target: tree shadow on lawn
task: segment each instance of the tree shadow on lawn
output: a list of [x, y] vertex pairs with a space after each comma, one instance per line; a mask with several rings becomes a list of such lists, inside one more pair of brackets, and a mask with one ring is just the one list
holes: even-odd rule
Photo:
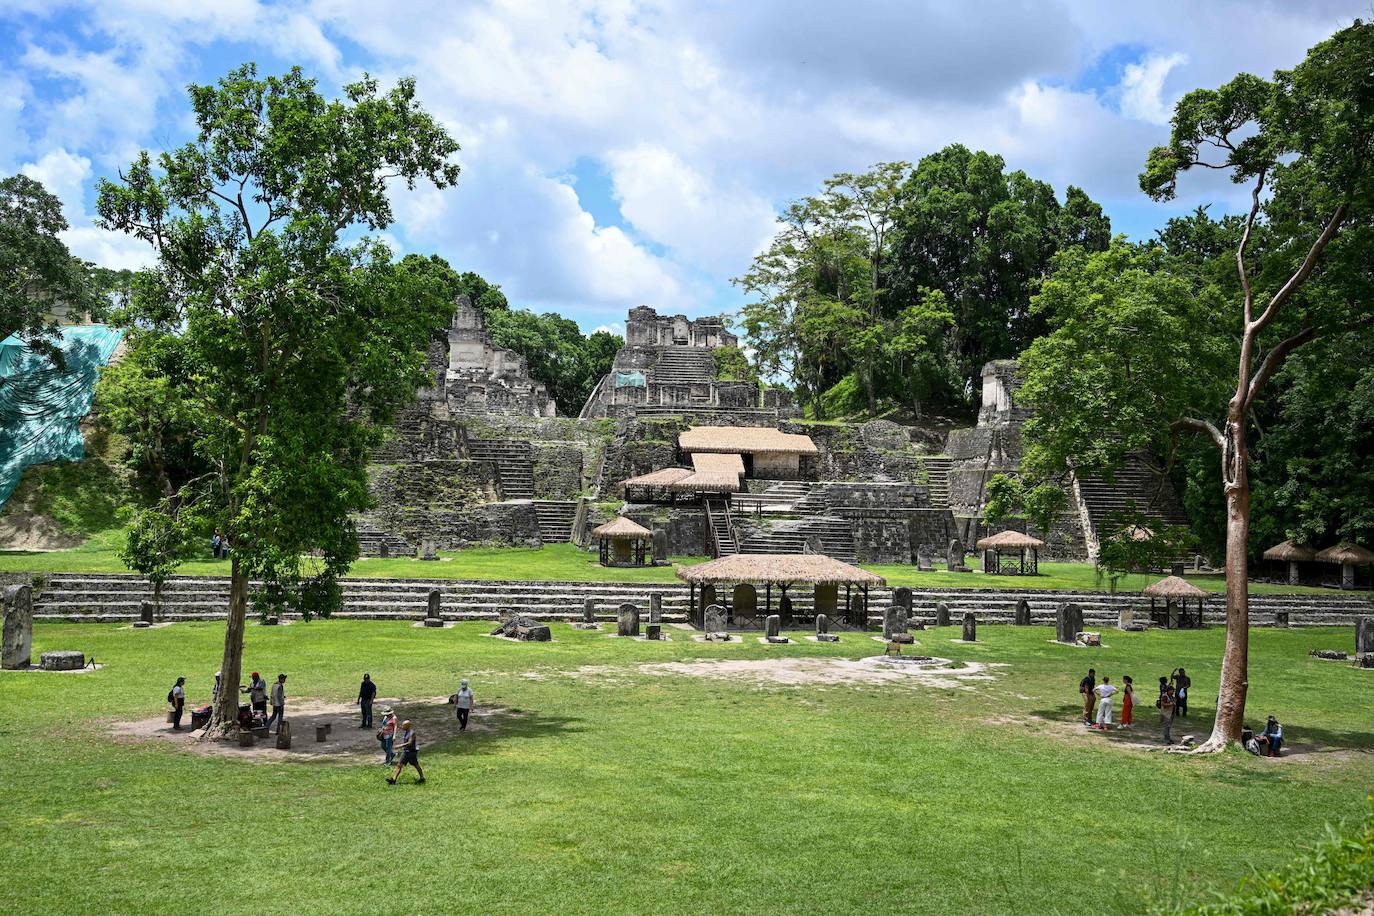
[[[1082, 705], [1076, 703], [1051, 709], [1032, 710], [1023, 724], [1033, 727], [1048, 726], [1049, 731], [1059, 737], [1077, 735], [1087, 738], [1105, 740], [1114, 745], [1141, 750], [1158, 750], [1164, 748], [1160, 719], [1153, 705], [1136, 707], [1133, 727], [1128, 729], [1115, 726], [1107, 731], [1091, 729], [1082, 723]], [[1360, 753], [1374, 753], [1374, 732], [1331, 730], [1281, 718], [1285, 737], [1280, 759], [1353, 752]], [[1192, 736], [1194, 745], [1200, 743], [1210, 735], [1215, 715], [1194, 715], [1174, 718], [1172, 729], [1176, 747], [1184, 736]], [[1256, 716], [1252, 726], [1258, 731], [1263, 729], [1263, 720]], [[1113, 709], [1113, 721], [1119, 724], [1120, 708]]]

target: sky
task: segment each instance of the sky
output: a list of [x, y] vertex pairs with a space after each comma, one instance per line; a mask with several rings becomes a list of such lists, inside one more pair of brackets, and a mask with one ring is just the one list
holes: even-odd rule
[[459, 183], [451, 189], [396, 189], [396, 221], [385, 233], [397, 253], [435, 253], [502, 286], [514, 306], [563, 313], [585, 328], [621, 331], [627, 309], [642, 304], [694, 316], [736, 311], [746, 300], [731, 282], [770, 241], [775, 213], [834, 173], [920, 157], [955, 142], [996, 153], [1062, 193], [1077, 184], [1105, 207], [1116, 231], [1143, 240], [1173, 216], [1207, 203], [1215, 213], [1239, 210], [1244, 192], [1217, 176], [1189, 177], [1175, 202], [1157, 205], [1139, 192], [1136, 179], [1149, 149], [1166, 139], [1172, 103], [1188, 89], [1217, 86], [1242, 71], [1265, 75], [1300, 62], [1307, 48], [1371, 9], [1368, 1], [1114, 2], [715, 0], [433, 0], [305, 0], [289, 4], [247, 0], [0, 0], [0, 173], [36, 177], [64, 201], [72, 252], [107, 267], [140, 267], [152, 260], [148, 246], [93, 225], [94, 182], [115, 175], [144, 148], [156, 151], [185, 143], [194, 133], [185, 86], [213, 81], [244, 61], [276, 73], [298, 64], [330, 94], [367, 71], [389, 85], [402, 76], [416, 77], [420, 101], [461, 143]]

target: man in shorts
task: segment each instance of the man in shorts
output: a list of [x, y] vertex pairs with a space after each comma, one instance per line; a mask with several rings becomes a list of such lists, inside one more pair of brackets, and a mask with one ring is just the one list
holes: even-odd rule
[[418, 760], [418, 745], [417, 736], [410, 720], [406, 720], [401, 723], [401, 745], [399, 758], [392, 776], [387, 779], [388, 784], [395, 785], [399, 776], [406, 765], [413, 765], [418, 775], [417, 784], [425, 783], [423, 771]]

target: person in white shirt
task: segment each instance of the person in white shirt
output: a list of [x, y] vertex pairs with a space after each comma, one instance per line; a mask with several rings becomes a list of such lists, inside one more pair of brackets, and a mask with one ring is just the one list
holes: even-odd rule
[[274, 720], [277, 724], [277, 729], [279, 734], [281, 724], [284, 720], [284, 709], [285, 697], [284, 686], [287, 676], [283, 673], [278, 675], [278, 679], [271, 687], [271, 697], [272, 713], [267, 722], [267, 726], [270, 730]]
[[182, 717], [185, 705], [184, 677], [178, 677], [174, 686], [169, 693], [169, 700], [172, 704], [173, 718], [173, 730], [180, 730]]
[[470, 713], [473, 706], [473, 694], [469, 687], [468, 679], [461, 679], [460, 688], [455, 697], [456, 714], [460, 725], [460, 731], [465, 731], [467, 726]]
[[1117, 692], [1117, 688], [1109, 683], [1111, 678], [1104, 676], [1101, 684], [1095, 688], [1095, 693], [1099, 700], [1096, 721], [1096, 727], [1104, 730], [1112, 724], [1112, 697]]

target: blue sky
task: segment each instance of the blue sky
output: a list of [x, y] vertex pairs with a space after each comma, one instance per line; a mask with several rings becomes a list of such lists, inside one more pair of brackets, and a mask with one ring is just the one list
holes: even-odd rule
[[1058, 190], [1076, 183], [1105, 206], [1117, 231], [1146, 238], [1169, 217], [1207, 202], [1216, 213], [1239, 206], [1239, 190], [1216, 178], [1193, 180], [1169, 206], [1149, 202], [1134, 185], [1147, 149], [1165, 138], [1171, 103], [1187, 89], [1218, 84], [1243, 70], [1266, 75], [1300, 60], [1307, 47], [1367, 10], [1367, 3], [1251, 1], [1246, 3], [876, 2], [821, 3], [816, 0], [610, 0], [368, 3], [345, 0], [184, 2], [171, 0], [0, 0], [0, 171], [31, 173], [63, 198], [72, 227], [66, 239], [78, 254], [109, 266], [138, 266], [150, 256], [138, 242], [96, 230], [90, 217], [95, 180], [112, 175], [142, 148], [158, 149], [185, 141], [191, 128], [184, 89], [250, 59], [269, 72], [299, 64], [331, 91], [366, 70], [386, 81], [414, 74], [423, 103], [446, 123], [462, 145], [460, 184], [447, 191], [399, 192], [390, 240], [399, 251], [435, 252], [502, 285], [516, 306], [564, 312], [587, 329], [619, 326], [627, 309], [641, 303], [694, 315], [736, 310], [743, 300], [729, 282], [771, 236], [774, 211], [836, 172], [925, 155], [955, 141], [994, 152]]

